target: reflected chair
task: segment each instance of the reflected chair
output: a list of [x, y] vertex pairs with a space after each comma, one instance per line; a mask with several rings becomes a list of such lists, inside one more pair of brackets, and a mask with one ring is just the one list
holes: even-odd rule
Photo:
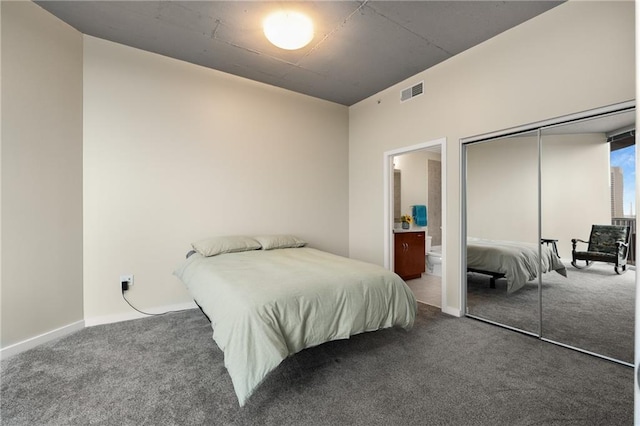
[[[578, 269], [583, 269], [591, 266], [596, 261], [614, 264], [614, 270], [617, 274], [621, 274], [626, 271], [626, 267], [630, 237], [630, 227], [618, 225], [593, 225], [588, 242], [580, 239], [572, 239], [572, 260], [571, 264]], [[587, 251], [577, 251], [576, 247], [578, 242], [589, 244], [588, 245]], [[577, 264], [578, 260], [587, 262], [583, 267]]]

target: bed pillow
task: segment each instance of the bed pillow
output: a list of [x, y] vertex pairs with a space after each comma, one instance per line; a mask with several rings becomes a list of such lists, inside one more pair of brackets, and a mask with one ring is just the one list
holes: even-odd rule
[[206, 257], [213, 256], [224, 253], [247, 251], [260, 249], [261, 245], [259, 242], [252, 238], [244, 236], [220, 236], [202, 240], [192, 243], [192, 246], [197, 252]]
[[292, 235], [266, 235], [264, 236], [260, 236], [254, 237], [260, 244], [263, 250], [279, 249], [284, 248], [294, 248], [306, 246], [306, 242]]

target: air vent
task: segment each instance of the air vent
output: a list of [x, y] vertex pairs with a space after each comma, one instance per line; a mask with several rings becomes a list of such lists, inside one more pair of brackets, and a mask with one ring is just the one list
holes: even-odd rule
[[408, 88], [401, 91], [401, 102], [404, 102], [417, 96], [423, 94], [423, 82], [421, 82], [409, 88]]

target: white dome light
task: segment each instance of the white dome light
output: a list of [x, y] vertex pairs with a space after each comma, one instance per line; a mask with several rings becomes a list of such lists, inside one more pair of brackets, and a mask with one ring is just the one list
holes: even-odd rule
[[307, 45], [313, 38], [313, 23], [308, 17], [300, 13], [291, 11], [279, 11], [268, 16], [263, 23], [264, 34], [271, 43], [283, 49], [290, 50], [294, 50], [299, 49]]

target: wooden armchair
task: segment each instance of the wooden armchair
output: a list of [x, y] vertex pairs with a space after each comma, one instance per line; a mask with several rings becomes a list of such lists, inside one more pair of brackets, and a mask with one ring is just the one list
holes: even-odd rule
[[[626, 226], [614, 225], [593, 225], [588, 242], [580, 239], [572, 239], [572, 264], [575, 268], [582, 269], [589, 267], [595, 261], [605, 262], [615, 264], [614, 269], [617, 274], [621, 274], [625, 272], [629, 245], [630, 241], [630, 228]], [[576, 251], [577, 242], [588, 244], [587, 251]], [[584, 266], [578, 266], [577, 261], [580, 260], [587, 262]]]

